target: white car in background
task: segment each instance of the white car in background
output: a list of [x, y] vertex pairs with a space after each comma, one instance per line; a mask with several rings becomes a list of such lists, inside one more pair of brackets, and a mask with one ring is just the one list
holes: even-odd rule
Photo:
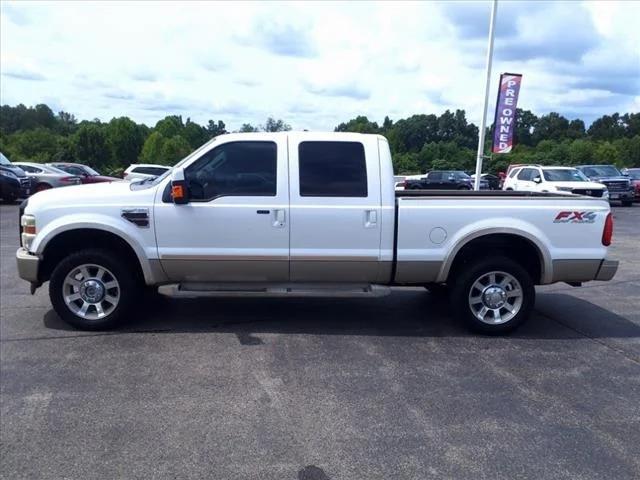
[[124, 171], [124, 179], [129, 181], [138, 180], [151, 179], [156, 178], [162, 175], [172, 168], [164, 165], [148, 164], [132, 164]]
[[568, 193], [608, 199], [610, 195], [605, 185], [600, 183], [592, 182], [581, 172], [577, 168], [565, 167], [530, 165], [524, 165], [513, 169], [505, 180], [503, 186], [503, 190], [526, 191], [539, 192]]

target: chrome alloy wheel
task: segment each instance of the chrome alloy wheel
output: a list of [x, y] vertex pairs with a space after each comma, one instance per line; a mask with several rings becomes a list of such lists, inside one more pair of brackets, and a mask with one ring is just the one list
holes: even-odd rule
[[118, 281], [108, 269], [94, 264], [84, 264], [71, 270], [65, 278], [63, 285], [63, 296], [66, 306], [76, 315], [84, 319], [93, 320], [103, 318], [113, 312], [119, 303], [121, 291]]
[[523, 291], [519, 281], [515, 277], [508, 273], [500, 271], [493, 271], [482, 275], [475, 281], [469, 291], [468, 298], [469, 307], [476, 318], [485, 323], [492, 325], [504, 324], [514, 318], [521, 309], [523, 302]]

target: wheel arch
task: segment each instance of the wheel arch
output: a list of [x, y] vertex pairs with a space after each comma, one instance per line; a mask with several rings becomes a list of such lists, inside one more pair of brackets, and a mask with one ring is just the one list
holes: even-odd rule
[[125, 238], [111, 231], [94, 227], [87, 228], [75, 228], [62, 231], [49, 238], [43, 248], [41, 256], [42, 260], [38, 275], [41, 282], [48, 281], [55, 266], [68, 254], [88, 247], [95, 248], [103, 248], [124, 256], [134, 268], [141, 281], [147, 283], [151, 280], [152, 276], [149, 266], [135, 249]]
[[[503, 228], [490, 228], [474, 232], [459, 240], [454, 246], [445, 260], [438, 276], [438, 282], [446, 282], [448, 278], [456, 269], [460, 268], [475, 254], [480, 253], [485, 256], [489, 252], [494, 253], [498, 252], [516, 261], [529, 271], [532, 271], [532, 278], [535, 284], [547, 283], [552, 274], [552, 265], [549, 252], [539, 240], [529, 233], [517, 229]], [[510, 251], [505, 251], [506, 247]]]

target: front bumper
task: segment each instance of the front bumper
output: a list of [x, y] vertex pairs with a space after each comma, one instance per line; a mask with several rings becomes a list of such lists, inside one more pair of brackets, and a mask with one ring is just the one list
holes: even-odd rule
[[32, 283], [39, 283], [38, 274], [40, 261], [39, 257], [29, 252], [24, 248], [20, 247], [16, 253], [16, 258], [19, 277]]
[[626, 191], [609, 191], [609, 200], [613, 201], [628, 200], [633, 200], [635, 195], [635, 194], [634, 190], [628, 190]]
[[618, 261], [608, 260], [603, 260], [601, 263], [595, 278], [595, 280], [608, 281], [612, 279], [615, 275], [617, 271], [619, 263]]

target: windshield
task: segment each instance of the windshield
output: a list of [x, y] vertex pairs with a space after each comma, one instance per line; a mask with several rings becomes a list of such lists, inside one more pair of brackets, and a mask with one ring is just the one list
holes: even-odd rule
[[588, 181], [585, 175], [576, 169], [543, 169], [543, 173], [545, 181], [556, 182], [566, 181], [575, 182], [581, 182]]
[[638, 170], [628, 170], [627, 173], [629, 177], [635, 180], [640, 180], [640, 169], [636, 169]]
[[609, 165], [599, 166], [583, 167], [583, 173], [590, 177], [608, 177], [621, 176], [620, 172], [614, 167]]
[[0, 154], [0, 165], [10, 166], [11, 164], [11, 163], [1, 152]]
[[84, 170], [92, 176], [100, 176], [101, 174], [97, 171], [87, 166], [83, 166]]

